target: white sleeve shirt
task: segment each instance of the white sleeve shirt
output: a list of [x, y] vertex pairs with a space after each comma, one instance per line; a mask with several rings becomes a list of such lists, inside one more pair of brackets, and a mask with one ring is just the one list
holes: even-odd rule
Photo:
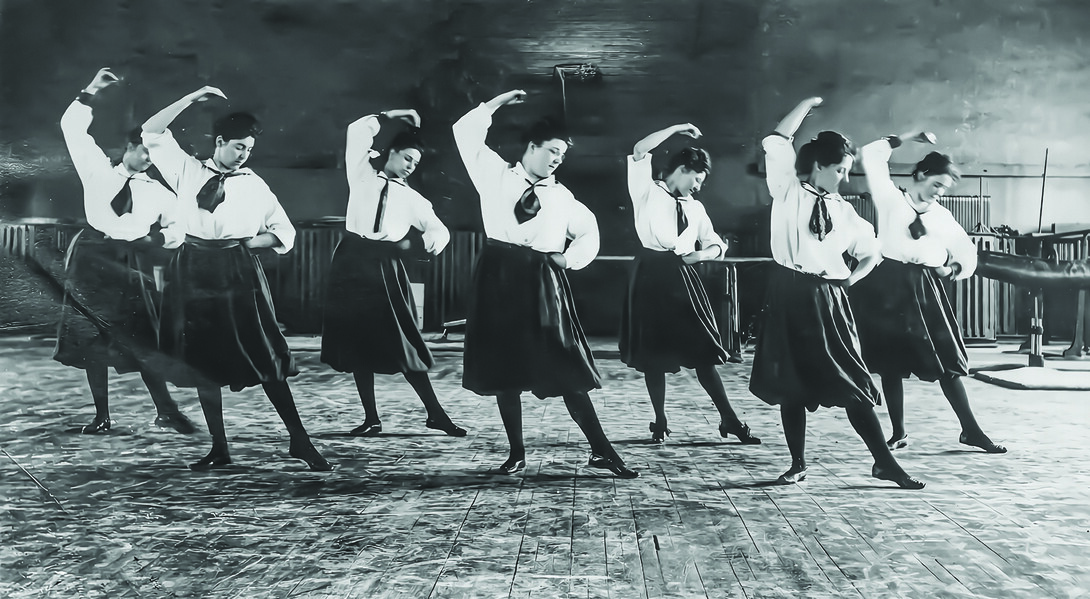
[[[717, 247], [723, 256], [728, 245], [717, 235], [702, 203], [689, 196], [676, 200], [663, 183], [653, 179], [651, 154], [646, 154], [638, 161], [631, 155], [627, 157], [629, 193], [633, 203], [635, 226], [638, 237], [645, 248], [657, 251], [671, 251], [681, 256], [693, 252], [699, 240], [702, 248]], [[679, 202], [688, 224], [684, 231], [677, 232], [677, 206]]]
[[[487, 132], [492, 122], [492, 110], [483, 103], [461, 118], [453, 127], [454, 136], [461, 158], [480, 197], [485, 234], [489, 238], [529, 248], [542, 253], [563, 253], [569, 268], [576, 270], [584, 268], [596, 257], [600, 247], [599, 229], [593, 213], [575, 198], [569, 190], [551, 176], [534, 183], [521, 164], [510, 165], [485, 144]], [[515, 217], [515, 205], [532, 184], [541, 207], [536, 216], [520, 224]], [[565, 251], [565, 244], [570, 238], [571, 242]]]
[[821, 242], [809, 229], [810, 218], [818, 196], [804, 188], [797, 176], [794, 165], [796, 157], [791, 140], [779, 135], [770, 135], [763, 140], [766, 164], [766, 182], [773, 200], [771, 218], [771, 247], [774, 260], [785, 267], [833, 280], [844, 280], [852, 273], [843, 260], [843, 254], [847, 253], [858, 259], [876, 255], [880, 252], [873, 227], [855, 212], [854, 208], [836, 193], [827, 194], [825, 198], [832, 229]]
[[178, 207], [176, 217], [187, 234], [204, 239], [247, 239], [266, 232], [273, 233], [282, 244], [273, 248], [279, 254], [287, 253], [294, 245], [296, 231], [275, 195], [264, 181], [249, 168], [238, 169], [235, 175], [224, 180], [224, 201], [211, 212], [198, 207], [196, 195], [207, 181], [216, 175], [215, 164], [209, 159], [203, 162], [182, 151], [170, 130], [158, 134], [143, 132], [143, 140], [153, 160], [169, 183], [178, 191]]
[[935, 267], [956, 263], [962, 267], [956, 279], [968, 278], [975, 272], [977, 264], [977, 252], [974, 244], [962, 227], [945, 207], [933, 202], [927, 210], [919, 215], [927, 233], [918, 239], [913, 239], [909, 229], [917, 214], [906, 192], [894, 185], [887, 165], [893, 151], [888, 139], [880, 139], [863, 147], [861, 154], [867, 183], [878, 217], [878, 236], [883, 256], [906, 263]]
[[[380, 127], [377, 117], [369, 115], [349, 125], [347, 132], [346, 165], [349, 188], [349, 197], [346, 219], [346, 230], [365, 238], [382, 241], [399, 241], [405, 237], [411, 228], [420, 229], [426, 251], [438, 255], [450, 241], [450, 232], [435, 214], [430, 202], [400, 178], [387, 179], [386, 175], [375, 170], [370, 163], [370, 150]], [[375, 226], [381, 190], [388, 180], [387, 199], [378, 232]]]
[[[112, 239], [132, 241], [145, 237], [156, 222], [162, 221], [167, 247], [175, 247], [185, 235], [179, 228], [169, 226], [170, 219], [163, 216], [175, 207], [176, 198], [173, 192], [143, 172], [132, 174], [121, 164], [115, 166], [99, 147], [88, 131], [93, 119], [93, 109], [77, 101], [72, 103], [63, 114], [60, 121], [61, 130], [75, 168], [83, 187], [84, 210], [88, 225]], [[111, 206], [111, 202], [130, 178], [129, 185], [132, 197], [132, 212], [118, 216]]]

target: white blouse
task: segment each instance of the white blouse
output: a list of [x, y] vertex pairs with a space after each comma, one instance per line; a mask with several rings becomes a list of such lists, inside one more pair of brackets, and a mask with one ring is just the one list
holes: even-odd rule
[[888, 162], [893, 150], [888, 140], [880, 139], [863, 147], [861, 154], [867, 183], [878, 217], [878, 236], [883, 256], [900, 262], [935, 267], [958, 263], [962, 269], [955, 279], [964, 279], [973, 275], [977, 266], [977, 248], [962, 227], [945, 207], [936, 202], [931, 204], [925, 212], [918, 214], [927, 234], [914, 240], [908, 228], [918, 215], [907, 193], [895, 185], [890, 176]]
[[791, 140], [779, 135], [771, 135], [762, 140], [766, 162], [766, 181], [773, 200], [771, 216], [771, 247], [774, 260], [785, 267], [833, 280], [844, 280], [852, 273], [843, 260], [844, 252], [858, 259], [876, 255], [880, 252], [873, 227], [855, 212], [854, 208], [836, 193], [827, 194], [825, 198], [832, 229], [821, 241], [809, 230], [809, 221], [818, 196], [804, 188], [795, 172], [796, 155]]
[[[638, 161], [631, 155], [627, 157], [628, 171], [628, 186], [634, 209], [635, 229], [644, 248], [659, 251], [670, 251], [681, 256], [693, 252], [698, 240], [703, 248], [719, 247], [721, 257], [726, 252], [727, 244], [717, 235], [702, 203], [689, 196], [675, 200], [663, 182], [653, 179], [651, 154], [646, 154]], [[677, 232], [677, 206], [679, 202], [688, 224], [683, 232]]]
[[183, 151], [170, 131], [157, 134], [144, 131], [143, 140], [154, 162], [166, 179], [178, 192], [178, 209], [173, 213], [187, 234], [204, 239], [247, 239], [266, 232], [273, 233], [282, 244], [273, 248], [279, 254], [287, 253], [294, 245], [296, 231], [275, 195], [264, 181], [249, 168], [240, 168], [224, 181], [224, 201], [211, 212], [198, 207], [196, 196], [205, 183], [216, 175], [217, 170], [211, 159], [201, 161]]
[[[547, 253], [561, 252], [565, 257], [568, 267], [575, 270], [582, 269], [593, 261], [600, 248], [599, 230], [593, 213], [575, 198], [569, 190], [551, 176], [534, 183], [521, 164], [510, 165], [485, 144], [485, 140], [492, 121], [492, 110], [483, 103], [462, 117], [453, 127], [454, 136], [459, 152], [474, 185], [480, 196], [482, 215], [486, 237]], [[515, 205], [532, 184], [540, 204], [540, 209], [536, 216], [520, 224], [516, 219], [514, 211]], [[565, 243], [569, 238], [571, 242], [565, 251]]]
[[[346, 164], [350, 192], [346, 218], [346, 227], [348, 231], [368, 239], [384, 241], [401, 241], [412, 227], [422, 231], [425, 250], [436, 255], [445, 248], [450, 239], [450, 232], [435, 214], [429, 201], [399, 178], [388, 179], [384, 173], [374, 170], [369, 161], [372, 144], [380, 128], [378, 118], [371, 114], [352, 123], [347, 129]], [[385, 206], [378, 233], [374, 229], [382, 187], [389, 181]]]
[[[84, 210], [88, 225], [112, 239], [132, 241], [145, 237], [156, 222], [162, 222], [167, 247], [176, 247], [185, 236], [180, 226], [171, 226], [172, 218], [163, 216], [175, 208], [176, 198], [174, 193], [145, 173], [130, 174], [122, 164], [114, 165], [88, 132], [93, 119], [93, 113], [90, 107], [74, 101], [62, 115], [60, 122], [62, 134], [83, 187]], [[132, 197], [132, 212], [117, 216], [110, 203], [131, 177], [129, 185]]]

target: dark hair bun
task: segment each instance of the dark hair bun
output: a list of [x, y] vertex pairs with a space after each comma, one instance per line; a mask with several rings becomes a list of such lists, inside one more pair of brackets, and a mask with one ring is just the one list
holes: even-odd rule
[[839, 163], [847, 156], [854, 156], [856, 150], [854, 144], [846, 137], [836, 131], [822, 131], [814, 138], [800, 148], [796, 160], [796, 172], [802, 175], [809, 175], [815, 162], [822, 167]]
[[953, 162], [950, 156], [934, 151], [932, 151], [924, 157], [921, 161], [917, 163], [912, 173], [913, 178], [919, 180], [930, 176], [947, 175], [951, 176], [955, 181], [960, 180], [960, 171]]
[[685, 168], [690, 171], [710, 174], [711, 170], [711, 161], [708, 152], [700, 148], [692, 147], [688, 147], [672, 155], [669, 160], [664, 174], [668, 175], [676, 170], [679, 166]]

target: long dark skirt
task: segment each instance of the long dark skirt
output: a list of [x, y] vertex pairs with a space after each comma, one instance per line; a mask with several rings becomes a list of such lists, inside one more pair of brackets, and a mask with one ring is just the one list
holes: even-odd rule
[[427, 371], [434, 361], [417, 326], [417, 311], [407, 274], [394, 242], [367, 240], [349, 232], [340, 241], [332, 258], [323, 319], [321, 361], [342, 372], [372, 372], [386, 374]]
[[270, 382], [282, 381], [298, 372], [286, 340], [278, 326], [267, 280], [256, 255], [236, 240], [215, 241], [188, 239], [170, 263], [168, 281], [165, 289], [161, 316], [160, 345], [163, 354], [171, 359], [167, 379], [182, 388], [207, 385], [228, 386], [234, 391]]
[[468, 312], [464, 354], [463, 387], [481, 395], [495, 395], [502, 392], [530, 391], [539, 398], [553, 397], [602, 387], [599, 374], [576, 312], [568, 279], [564, 270], [555, 265], [544, 253], [488, 239], [477, 261], [474, 274], [474, 292]]
[[105, 238], [101, 233], [92, 229], [84, 229], [72, 241], [66, 257], [66, 281], [54, 355], [54, 359], [66, 365], [83, 369], [112, 366], [119, 374], [141, 370], [145, 360], [157, 351], [157, 314], [159, 299], [153, 276], [154, 254], [139, 244]]
[[848, 295], [840, 285], [817, 276], [802, 273], [777, 265], [770, 276], [764, 321], [758, 336], [749, 390], [768, 404], [804, 405], [810, 412], [820, 407], [847, 407], [854, 404], [880, 404], [880, 395], [861, 356], [860, 344]]
[[678, 372], [681, 367], [694, 368], [702, 366], [724, 364], [727, 357], [708, 296], [695, 268], [673, 253], [643, 249], [638, 255], [623, 308], [619, 346], [622, 362], [641, 372]]
[[883, 375], [907, 378], [913, 374], [923, 381], [935, 381], [947, 376], [968, 374], [968, 357], [961, 330], [944, 284], [932, 268], [886, 259], [850, 290], [856, 312], [864, 360], [872, 371]]

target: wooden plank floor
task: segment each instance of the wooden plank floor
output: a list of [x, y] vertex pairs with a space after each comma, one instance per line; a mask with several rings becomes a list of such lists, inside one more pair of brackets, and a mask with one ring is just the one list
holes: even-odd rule
[[[718, 438], [716, 412], [690, 372], [668, 378], [668, 408], [673, 434], [663, 447], [646, 443], [650, 409], [641, 378], [602, 351], [605, 389], [592, 395], [608, 433], [641, 479], [624, 481], [584, 467], [589, 448], [559, 400], [524, 399], [529, 468], [512, 478], [488, 473], [505, 458], [506, 441], [493, 402], [460, 389], [460, 354], [440, 352], [432, 381], [450, 413], [472, 432], [460, 440], [425, 429], [423, 408], [401, 377], [377, 377], [385, 435], [360, 440], [343, 434], [363, 419], [351, 378], [324, 369], [308, 340], [293, 340], [303, 373], [292, 382], [304, 421], [336, 471], [315, 474], [287, 456], [287, 435], [260, 391], [227, 394], [225, 411], [236, 467], [221, 472], [191, 473], [185, 465], [207, 451], [207, 435], [183, 436], [151, 427], [151, 405], [137, 376], [113, 376], [115, 430], [98, 437], [74, 433], [93, 413], [82, 372], [52, 362], [49, 340], [0, 337], [0, 445], [11, 457], [0, 455], [0, 597], [426, 598], [431, 597], [533, 598], [1026, 597], [1082, 597], [1090, 590], [1090, 479], [1085, 442], [1090, 428], [1090, 395], [1082, 391], [1012, 391], [967, 379], [969, 394], [985, 430], [1012, 450], [1007, 455], [987, 455], [957, 443], [958, 424], [936, 385], [907, 382], [911, 447], [896, 453], [908, 470], [928, 483], [924, 491], [903, 491], [869, 477], [871, 460], [841, 411], [821, 410], [810, 417], [808, 451], [812, 466], [809, 481], [788, 488], [770, 484], [789, 462], [776, 411], [747, 393], [749, 364], [720, 368], [735, 407], [765, 443], [753, 447]], [[972, 349], [975, 363], [1025, 361], [1000, 349]], [[174, 394], [194, 420], [204, 423], [192, 392]], [[43, 484], [60, 504], [38, 489], [16, 461]]]

